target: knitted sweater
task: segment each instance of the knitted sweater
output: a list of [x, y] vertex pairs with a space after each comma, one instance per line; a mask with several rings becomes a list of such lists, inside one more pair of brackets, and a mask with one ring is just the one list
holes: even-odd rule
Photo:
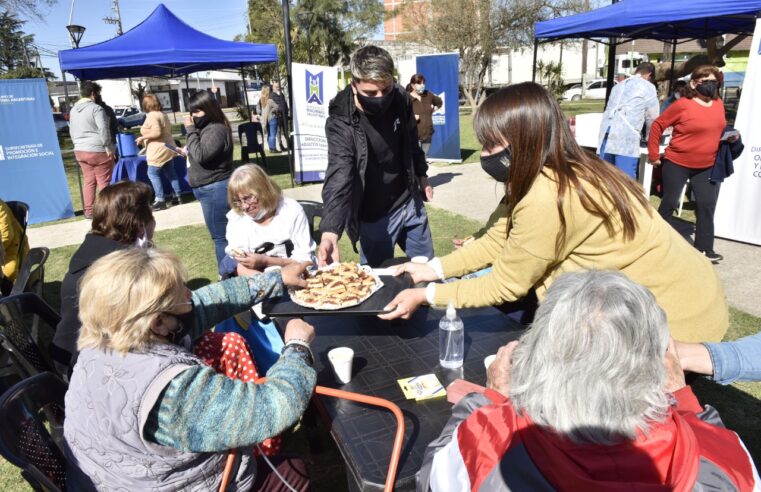
[[171, 126], [170, 122], [167, 115], [160, 111], [150, 111], [146, 116], [145, 123], [141, 126], [140, 133], [145, 139], [147, 165], [159, 167], [172, 160], [176, 154], [164, 145], [167, 144], [174, 145]]
[[[146, 437], [154, 442], [183, 451], [202, 452], [215, 452], [251, 445], [278, 434], [295, 423], [305, 410], [316, 383], [316, 373], [306, 362], [301, 353], [287, 349], [278, 362], [268, 370], [266, 384], [246, 383], [226, 377], [205, 366], [189, 368], [178, 375], [168, 384], [150, 414], [146, 427]], [[238, 277], [204, 287], [193, 292], [194, 318], [190, 324], [190, 336], [194, 339], [215, 324], [246, 310], [253, 304], [282, 293], [282, 283], [278, 271], [250, 277]]]
[[[508, 236], [506, 218], [499, 219], [483, 237], [440, 259], [444, 278], [457, 277], [493, 265], [492, 273], [476, 278], [435, 285], [434, 304], [445, 307], [451, 300], [455, 307], [482, 307], [520, 299], [534, 286], [540, 301], [550, 286], [562, 273], [592, 269], [620, 271], [652, 292], [667, 315], [671, 333], [676, 339], [688, 341], [720, 341], [728, 327], [728, 309], [722, 285], [712, 265], [653, 210], [635, 206], [634, 212], [638, 225], [634, 238], [625, 241], [619, 219], [614, 219], [614, 230], [612, 236], [602, 224], [602, 219], [592, 215], [584, 209], [576, 192], [566, 194], [563, 209], [567, 224], [564, 248], [559, 252], [555, 252], [555, 240], [560, 228], [560, 218], [557, 207], [558, 188], [551, 171], [545, 169], [537, 178], [528, 193], [516, 206], [512, 215], [512, 226]], [[600, 203], [606, 203], [600, 193], [587, 183], [583, 183], [587, 193]]]

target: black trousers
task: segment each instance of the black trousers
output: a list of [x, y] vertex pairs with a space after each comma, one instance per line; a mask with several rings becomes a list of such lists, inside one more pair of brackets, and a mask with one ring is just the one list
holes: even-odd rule
[[720, 190], [720, 183], [713, 183], [709, 181], [710, 172], [711, 168], [701, 169], [693, 169], [685, 167], [664, 159], [662, 164], [663, 186], [663, 197], [657, 212], [673, 226], [673, 214], [678, 208], [682, 190], [687, 181], [690, 181], [695, 196], [696, 208], [696, 222], [694, 246], [701, 251], [713, 251], [714, 235], [714, 214]]

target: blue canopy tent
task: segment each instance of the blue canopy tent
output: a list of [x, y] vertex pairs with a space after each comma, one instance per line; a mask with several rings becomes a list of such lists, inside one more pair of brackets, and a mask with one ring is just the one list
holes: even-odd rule
[[[657, 0], [623, 0], [618, 3], [614, 0], [612, 5], [579, 14], [536, 23], [535, 28], [534, 63], [535, 67], [539, 43], [571, 38], [583, 38], [601, 41], [600, 38], [609, 38], [609, 67], [615, 64], [615, 47], [622, 42], [642, 38], [672, 41], [672, 65], [678, 39], [705, 39], [724, 34], [753, 35], [756, 19], [761, 9], [761, 0]], [[608, 69], [608, 91], [612, 88], [613, 71]]]
[[144, 76], [179, 76], [201, 71], [230, 68], [238, 69], [242, 66], [277, 61], [277, 50], [274, 44], [255, 44], [220, 40], [194, 29], [178, 18], [162, 3], [142, 23], [118, 37], [88, 47], [59, 51], [60, 68], [78, 78], [93, 80], [109, 78], [120, 78]]

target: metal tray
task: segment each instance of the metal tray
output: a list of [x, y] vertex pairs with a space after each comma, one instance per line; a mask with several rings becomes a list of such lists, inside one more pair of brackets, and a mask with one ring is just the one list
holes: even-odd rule
[[398, 293], [412, 285], [410, 276], [406, 274], [400, 277], [388, 276], [379, 276], [384, 286], [366, 300], [358, 305], [338, 310], [319, 310], [301, 306], [293, 302], [287, 294], [283, 296], [263, 302], [261, 311], [266, 315], [272, 317], [301, 316], [308, 316], [375, 315], [385, 313], [384, 308]]

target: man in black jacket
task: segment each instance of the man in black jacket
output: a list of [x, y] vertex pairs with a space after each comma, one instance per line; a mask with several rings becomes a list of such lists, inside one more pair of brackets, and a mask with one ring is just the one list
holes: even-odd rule
[[288, 133], [286, 129], [286, 122], [289, 113], [287, 101], [285, 95], [282, 93], [279, 81], [273, 80], [271, 83], [270, 99], [275, 103], [278, 108], [278, 114], [276, 138], [276, 147], [279, 152], [285, 151], [288, 146]]
[[329, 160], [323, 190], [324, 213], [320, 226], [322, 235], [318, 253], [320, 266], [339, 261], [338, 239], [345, 229], [355, 249], [359, 239], [361, 262], [375, 267], [393, 256], [396, 243], [411, 257], [418, 256], [433, 257], [433, 246], [423, 200], [432, 200], [433, 191], [428, 182], [425, 156], [419, 145], [415, 118], [410, 97], [393, 79], [394, 64], [388, 52], [375, 46], [366, 46], [356, 51], [351, 60], [352, 82], [331, 101], [326, 126]]

